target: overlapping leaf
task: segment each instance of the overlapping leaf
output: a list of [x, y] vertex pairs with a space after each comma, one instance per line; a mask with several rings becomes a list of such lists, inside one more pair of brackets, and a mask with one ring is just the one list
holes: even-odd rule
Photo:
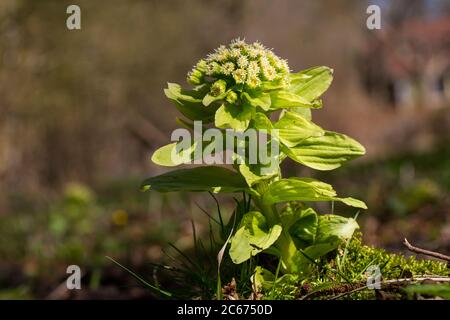
[[270, 93], [260, 92], [243, 92], [241, 95], [242, 98], [247, 101], [247, 103], [251, 105], [256, 108], [258, 107], [266, 111], [270, 109], [271, 103], [271, 98], [269, 94]]
[[254, 112], [254, 108], [248, 104], [244, 104], [241, 106], [230, 104], [222, 104], [215, 114], [215, 123], [216, 127], [221, 128], [231, 128], [237, 131], [244, 131], [248, 126]]
[[322, 201], [339, 201], [351, 206], [359, 208], [367, 209], [366, 205], [362, 201], [351, 198], [338, 198], [331, 185], [313, 179], [303, 178], [290, 178], [288, 179], [283, 179], [275, 182], [270, 185], [267, 191], [263, 196], [263, 201], [265, 204], [270, 205], [282, 202], [293, 201], [315, 202]]
[[209, 106], [211, 107], [205, 107], [202, 102], [202, 100], [205, 94], [205, 88], [201, 86], [194, 90], [186, 90], [182, 89], [180, 85], [173, 83], [168, 83], [168, 88], [164, 90], [165, 95], [174, 102], [178, 110], [186, 117], [191, 120], [196, 121], [194, 120], [203, 121], [207, 123], [214, 121], [214, 117], [217, 107]]
[[290, 75], [290, 84], [289, 91], [295, 94], [300, 96], [304, 99], [308, 101], [313, 101], [317, 99], [328, 89], [331, 84], [333, 77], [333, 71], [331, 68], [324, 66], [320, 66], [304, 70], [300, 72], [296, 73]]
[[[180, 144], [176, 142], [169, 144], [159, 148], [154, 152], [151, 159], [153, 163], [163, 166], [167, 166], [170, 167], [188, 163], [195, 159], [194, 157], [194, 153], [197, 143], [192, 144], [189, 148], [182, 149]], [[201, 158], [201, 152], [200, 155]]]
[[351, 218], [347, 218], [337, 215], [318, 215], [310, 208], [302, 209], [287, 215], [284, 219], [291, 220], [289, 229], [289, 233], [299, 251], [293, 256], [290, 263], [294, 265], [289, 267], [299, 270], [304, 269], [314, 260], [338, 248], [343, 243], [351, 238], [355, 231], [359, 227], [355, 220]]
[[275, 110], [285, 108], [293, 108], [297, 107], [312, 108], [320, 108], [321, 104], [316, 101], [310, 101], [299, 95], [293, 92], [286, 90], [277, 90], [270, 93], [271, 102], [270, 109]]
[[262, 213], [256, 211], [252, 211], [245, 214], [242, 218], [239, 228], [231, 241], [231, 245], [229, 253], [234, 263], [238, 264], [247, 260], [251, 257], [259, 253], [268, 248], [277, 240], [281, 233], [282, 229], [281, 225], [277, 224], [270, 226], [267, 223], [266, 219]]
[[282, 148], [282, 151], [293, 160], [307, 166], [317, 170], [331, 170], [339, 167], [344, 163], [350, 160], [365, 154], [365, 148], [355, 140], [343, 134], [327, 131], [323, 136], [313, 136], [307, 139], [300, 141], [297, 145], [290, 148]]
[[160, 175], [146, 179], [142, 185], [142, 190], [153, 190], [161, 192], [179, 191], [198, 192], [202, 191], [219, 192], [233, 192], [250, 191], [245, 181], [242, 176], [235, 172], [221, 167], [209, 166], [207, 167], [197, 167], [189, 169], [182, 169], [173, 171]]
[[278, 130], [279, 138], [282, 143], [288, 147], [293, 147], [301, 143], [306, 139], [313, 137], [320, 137], [325, 134], [324, 130], [310, 121], [298, 114], [293, 112], [285, 112], [285, 114], [276, 124], [275, 122], [274, 128]]

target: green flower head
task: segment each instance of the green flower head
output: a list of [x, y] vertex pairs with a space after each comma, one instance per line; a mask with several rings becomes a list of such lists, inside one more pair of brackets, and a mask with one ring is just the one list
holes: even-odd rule
[[211, 87], [211, 95], [215, 97], [219, 96], [225, 93], [226, 89], [226, 82], [223, 80], [217, 80]]
[[286, 60], [281, 59], [270, 50], [258, 42], [249, 44], [239, 38], [234, 40], [227, 46], [222, 45], [213, 52], [208, 55], [206, 59], [200, 61], [188, 75], [188, 82], [196, 85], [208, 82], [214, 83], [218, 80], [224, 80], [230, 85], [243, 85], [253, 89], [260, 87], [265, 82], [279, 81], [283, 85], [288, 86], [287, 80], [290, 72], [289, 67]]
[[226, 99], [226, 101], [231, 104], [233, 104], [237, 101], [238, 97], [236, 93], [232, 91], [231, 91], [227, 94]]
[[187, 78], [187, 82], [193, 84], [193, 85], [197, 85], [201, 84], [204, 80], [204, 77], [206, 70], [207, 65], [205, 60], [201, 59], [196, 65], [188, 74]]

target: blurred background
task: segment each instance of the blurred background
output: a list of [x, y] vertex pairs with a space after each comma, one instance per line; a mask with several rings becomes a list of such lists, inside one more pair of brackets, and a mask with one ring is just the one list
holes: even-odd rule
[[[176, 128], [176, 110], [164, 96], [163, 89], [168, 81], [182, 83], [193, 64], [213, 49], [237, 37], [252, 41], [258, 40], [288, 60], [292, 70], [297, 71], [321, 64], [334, 68], [335, 81], [324, 97], [324, 108], [313, 113], [314, 120], [325, 128], [346, 133], [367, 146], [367, 156], [332, 172], [316, 172], [288, 163], [284, 169], [290, 174], [312, 176], [333, 184], [340, 194], [358, 197], [368, 202], [369, 209], [358, 217], [366, 243], [384, 247], [391, 251], [402, 251], [401, 242], [404, 237], [430, 249], [450, 253], [450, 3], [446, 0], [349, 1], [345, 0], [270, 0], [177, 1], [135, 0], [123, 1], [1, 0], [0, 5], [0, 298], [147, 298], [153, 295], [104, 256], [110, 256], [147, 278], [156, 278], [153, 263], [166, 262], [169, 241], [184, 251], [192, 247], [192, 220], [199, 235], [208, 233], [207, 218], [202, 209], [215, 215], [216, 205], [209, 195], [141, 193], [138, 187], [144, 178], [165, 171], [149, 162], [152, 151], [169, 142], [171, 131]], [[65, 291], [66, 266], [75, 263], [82, 268], [84, 290]], [[66, 8], [70, 3], [81, 6], [81, 30], [69, 31], [66, 27]], [[372, 3], [381, 7], [381, 30], [368, 30], [366, 9]], [[225, 216], [232, 211], [232, 197], [221, 197]], [[356, 215], [349, 208], [337, 207], [341, 214]]]

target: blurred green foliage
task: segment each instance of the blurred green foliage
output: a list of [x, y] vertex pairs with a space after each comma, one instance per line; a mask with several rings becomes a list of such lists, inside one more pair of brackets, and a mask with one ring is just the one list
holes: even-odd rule
[[[178, 217], [180, 210], [186, 211], [187, 196], [183, 194], [169, 198], [165, 194], [149, 197], [138, 190], [138, 180], [114, 181], [94, 189], [79, 183], [67, 184], [62, 193], [47, 199], [16, 194], [11, 196], [17, 204], [13, 213], [4, 215], [0, 221], [0, 271], [0, 296], [13, 298], [17, 295], [33, 297], [34, 294], [65, 279], [67, 265], [78, 264], [84, 273], [89, 273], [89, 286], [94, 290], [103, 279], [102, 270], [111, 264], [104, 256], [113, 256], [127, 264], [140, 266], [144, 262], [159, 262], [163, 254], [161, 250], [171, 241], [176, 241], [176, 236], [187, 234]], [[148, 213], [150, 208], [161, 213], [161, 218]]]
[[[273, 287], [265, 291], [265, 299], [283, 299], [285, 300], [302, 298], [323, 299], [329, 298], [340, 294], [338, 287], [347, 286], [357, 288], [366, 285], [367, 277], [366, 270], [371, 266], [379, 267], [381, 274], [381, 281], [392, 279], [398, 279], [424, 276], [449, 276], [450, 271], [447, 267], [446, 263], [432, 260], [422, 260], [411, 256], [407, 258], [400, 254], [389, 253], [383, 249], [375, 248], [371, 246], [363, 245], [361, 241], [361, 234], [357, 233], [354, 237], [344, 251], [344, 249], [335, 253], [335, 256], [329, 256], [328, 260], [322, 264], [310, 275], [308, 279], [299, 282], [298, 278], [290, 276], [280, 278]], [[347, 299], [375, 299], [375, 291], [368, 289], [346, 296]], [[345, 252], [346, 255], [344, 264], [338, 269], [336, 257], [342, 258]], [[308, 289], [307, 292], [302, 292], [307, 285]], [[323, 294], [313, 294], [321, 292]], [[345, 291], [352, 291], [348, 289]]]
[[[437, 208], [444, 203], [450, 193], [450, 149], [449, 144], [445, 143], [429, 151], [425, 152], [403, 153], [393, 156], [376, 159], [369, 162], [348, 166], [334, 172], [326, 173], [329, 181], [336, 185], [336, 189], [341, 186], [362, 198], [367, 202], [370, 209], [369, 214], [385, 218], [391, 216], [405, 216], [429, 204], [435, 205]], [[318, 177], [325, 176], [319, 172]]]

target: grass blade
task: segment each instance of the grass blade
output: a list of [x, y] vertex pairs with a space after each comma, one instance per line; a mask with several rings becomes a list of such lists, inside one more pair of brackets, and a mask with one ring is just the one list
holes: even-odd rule
[[149, 283], [144, 279], [134, 272], [121, 264], [119, 262], [108, 256], [105, 257], [129, 273], [135, 278], [143, 284], [149, 288], [150, 288], [158, 292], [159, 293], [168, 297], [172, 297], [172, 294], [169, 292], [163, 290]]

